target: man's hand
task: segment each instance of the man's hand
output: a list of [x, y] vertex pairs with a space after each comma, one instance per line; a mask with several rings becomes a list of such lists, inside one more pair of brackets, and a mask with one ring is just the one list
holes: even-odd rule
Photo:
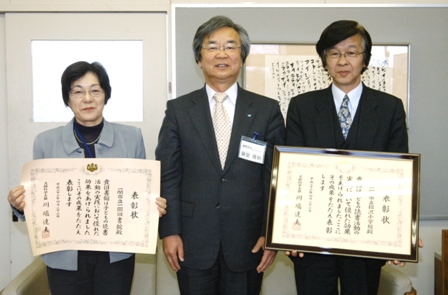
[[[388, 263], [386, 264], [390, 265], [394, 264], [395, 265], [400, 265], [400, 267], [402, 267], [406, 265], [406, 262], [404, 262], [396, 260], [392, 261], [391, 260], [386, 262]], [[423, 248], [423, 242], [420, 238], [418, 244], [419, 248]]]
[[285, 251], [285, 255], [290, 256], [297, 257], [298, 255], [301, 259], [302, 258], [304, 257], [304, 253], [300, 252], [300, 253], [296, 251]]
[[183, 243], [179, 235], [174, 235], [163, 238], [163, 250], [167, 260], [172, 268], [176, 272], [181, 269], [180, 268], [179, 260], [183, 262], [184, 260], [184, 256]]
[[157, 210], [158, 208], [159, 214], [159, 218], [166, 214], [167, 204], [167, 202], [165, 198], [161, 197], [157, 197], [156, 200]]
[[256, 269], [258, 273], [264, 272], [273, 262], [276, 256], [277, 252], [278, 251], [268, 250], [264, 249], [265, 239], [265, 237], [260, 237], [251, 252], [256, 254], [261, 249], [265, 250], [264, 251], [260, 264], [256, 267], [258, 268]]

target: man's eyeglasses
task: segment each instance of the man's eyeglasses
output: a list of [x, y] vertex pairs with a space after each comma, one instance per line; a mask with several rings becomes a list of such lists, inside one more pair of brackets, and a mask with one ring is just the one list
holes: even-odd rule
[[241, 47], [241, 45], [237, 45], [232, 43], [228, 43], [228, 44], [221, 46], [220, 46], [216, 44], [209, 44], [205, 46], [203, 46], [201, 47], [211, 53], [216, 53], [221, 52], [221, 47], [222, 49], [222, 51], [227, 53], [229, 54], [234, 53], [238, 50], [237, 49]]
[[365, 53], [366, 52], [350, 51], [343, 53], [341, 53], [337, 51], [331, 51], [326, 54], [328, 58], [336, 60], [336, 59], [340, 59], [343, 55], [345, 59], [354, 59], [358, 58], [358, 56]]
[[80, 87], [75, 87], [71, 89], [70, 94], [71, 94], [73, 98], [79, 99], [84, 98], [87, 92], [88, 92], [91, 97], [97, 98], [101, 96], [104, 93], [101, 87], [94, 87], [88, 90], [88, 91]]

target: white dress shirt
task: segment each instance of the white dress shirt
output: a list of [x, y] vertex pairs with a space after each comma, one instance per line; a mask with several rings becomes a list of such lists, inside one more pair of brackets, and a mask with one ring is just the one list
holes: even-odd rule
[[358, 107], [363, 88], [363, 84], [361, 82], [357, 87], [348, 93], [343, 92], [343, 91], [338, 88], [333, 84], [332, 85], [332, 93], [337, 113], [338, 112], [342, 103], [344, 97], [346, 94], [349, 98], [349, 103], [348, 105], [350, 113], [353, 122], [356, 113], [357, 107]]
[[[238, 87], [237, 86], [237, 82], [235, 82], [230, 88], [223, 92], [227, 93], [228, 97], [223, 103], [223, 106], [227, 112], [230, 121], [231, 127], [233, 126], [233, 122], [234, 118], [236, 102], [237, 98]], [[215, 95], [216, 91], [214, 91], [211, 87], [206, 84], [206, 89], [207, 93], [212, 117], [213, 117], [214, 107], [216, 103], [215, 99], [212, 97]]]

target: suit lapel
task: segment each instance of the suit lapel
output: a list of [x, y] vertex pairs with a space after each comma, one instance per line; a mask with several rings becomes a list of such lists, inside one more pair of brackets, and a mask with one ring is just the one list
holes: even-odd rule
[[210, 111], [210, 107], [206, 91], [204, 86], [200, 96], [194, 97], [192, 99], [193, 107], [190, 108], [189, 111], [192, 123], [197, 132], [197, 135], [204, 146], [213, 164], [218, 171], [222, 171], [219, 156], [213, 125], [212, 119]]
[[232, 127], [232, 131], [226, 162], [224, 169], [224, 172], [230, 167], [232, 162], [238, 157], [239, 147], [241, 139], [241, 134], [249, 134], [248, 131], [254, 120], [257, 114], [250, 111], [255, 111], [251, 107], [254, 102], [252, 98], [248, 94], [248, 92], [238, 86], [238, 94], [235, 109], [235, 113]]
[[334, 125], [334, 102], [333, 97], [331, 91], [331, 86], [325, 90], [325, 94], [321, 97], [315, 97], [316, 102], [315, 105], [317, 110], [317, 114], [314, 119], [314, 123], [316, 127], [316, 133], [321, 147], [336, 147], [335, 134], [335, 128], [339, 127]]
[[360, 103], [356, 116], [359, 116], [359, 123], [356, 142], [356, 149], [360, 149], [365, 150], [371, 149], [379, 123], [379, 116], [376, 110], [377, 106], [377, 102], [367, 87], [363, 84], [363, 91], [361, 96]]

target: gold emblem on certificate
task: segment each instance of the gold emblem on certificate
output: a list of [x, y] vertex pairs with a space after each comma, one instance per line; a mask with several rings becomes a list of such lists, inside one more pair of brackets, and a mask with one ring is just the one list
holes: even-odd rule
[[87, 164], [87, 170], [91, 172], [93, 172], [97, 170], [98, 170], [98, 165], [93, 163], [89, 163], [91, 164]]

